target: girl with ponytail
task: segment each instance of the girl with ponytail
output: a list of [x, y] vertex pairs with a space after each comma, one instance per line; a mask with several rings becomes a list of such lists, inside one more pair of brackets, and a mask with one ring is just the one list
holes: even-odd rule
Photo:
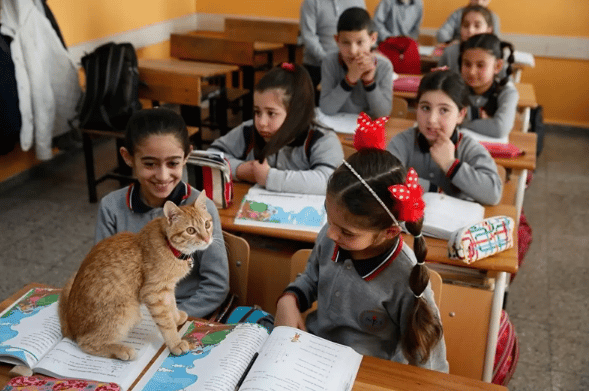
[[[277, 302], [276, 325], [287, 325], [304, 329], [329, 340], [350, 346], [360, 353], [440, 371], [449, 372], [441, 320], [429, 283], [429, 273], [424, 263], [427, 251], [421, 232], [424, 205], [417, 175], [413, 169], [406, 170], [397, 158], [385, 150], [384, 117], [372, 122], [368, 116], [361, 113], [355, 139], [356, 152], [341, 164], [329, 179], [325, 203], [328, 221], [318, 236], [304, 272], [288, 286]], [[414, 238], [414, 251], [406, 244], [400, 234], [402, 222]], [[304, 323], [301, 314], [309, 308], [317, 300], [317, 310], [309, 314]]]
[[[466, 128], [483, 135], [506, 140], [514, 125], [517, 106], [519, 95], [510, 77], [514, 60], [514, 49], [512, 43], [502, 42], [495, 34], [479, 34], [471, 37], [460, 45], [460, 53], [461, 74], [470, 89], [469, 102], [471, 106], [467, 113], [467, 118], [464, 124]], [[509, 50], [505, 72], [503, 70], [505, 61], [503, 57], [505, 48]]]
[[257, 84], [254, 90], [254, 119], [245, 122], [211, 144], [210, 150], [222, 151], [230, 163], [233, 179], [258, 184], [266, 189], [281, 192], [324, 194], [328, 178], [343, 158], [342, 146], [334, 131], [320, 126], [315, 121], [314, 89], [309, 75], [304, 67], [289, 63], [284, 63], [267, 72]]

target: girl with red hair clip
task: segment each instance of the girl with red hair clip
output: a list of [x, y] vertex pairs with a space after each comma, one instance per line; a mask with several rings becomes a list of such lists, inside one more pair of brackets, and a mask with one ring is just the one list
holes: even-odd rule
[[[429, 282], [428, 270], [424, 263], [427, 250], [421, 233], [424, 205], [417, 175], [412, 168], [407, 171], [397, 158], [385, 150], [384, 117], [372, 122], [368, 116], [360, 114], [354, 143], [357, 151], [340, 165], [329, 179], [325, 203], [328, 222], [319, 233], [305, 270], [297, 279], [288, 286], [278, 301], [275, 325], [286, 325], [303, 329], [326, 339], [352, 347], [359, 353], [445, 372], [449, 370], [440, 317]], [[401, 235], [401, 221], [414, 237], [414, 251], [405, 244]], [[310, 308], [317, 300], [317, 310], [309, 314], [304, 322], [300, 313]]]
[[324, 194], [328, 178], [343, 159], [342, 145], [334, 131], [321, 125], [315, 121], [314, 89], [309, 74], [304, 67], [290, 63], [282, 63], [266, 73], [255, 86], [253, 94], [254, 106], [254, 119], [245, 122], [213, 142], [209, 149], [223, 152], [229, 161], [233, 180], [254, 183], [272, 191], [298, 193]]

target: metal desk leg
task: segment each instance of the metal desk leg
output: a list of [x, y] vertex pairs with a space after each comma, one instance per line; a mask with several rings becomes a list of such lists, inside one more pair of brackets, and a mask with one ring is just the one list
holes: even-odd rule
[[529, 130], [530, 123], [531, 109], [530, 107], [525, 107], [522, 114], [522, 132], [526, 134]]
[[499, 272], [496, 279], [491, 310], [489, 329], [487, 337], [487, 347], [485, 357], [483, 372], [483, 381], [491, 383], [492, 379], [493, 369], [500, 322], [501, 314], [506, 287], [507, 273], [505, 272]]
[[516, 228], [519, 224], [519, 221], [523, 205], [525, 190], [526, 183], [528, 174], [528, 169], [523, 169], [520, 173], [517, 186], [515, 198], [516, 216]]

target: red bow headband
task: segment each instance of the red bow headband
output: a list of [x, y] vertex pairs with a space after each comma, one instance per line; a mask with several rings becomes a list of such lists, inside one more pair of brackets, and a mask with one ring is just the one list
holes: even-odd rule
[[418, 182], [418, 176], [416, 172], [413, 168], [409, 168], [406, 179], [405, 184], [395, 185], [389, 187], [388, 189], [393, 197], [399, 202], [398, 213], [399, 211], [399, 219], [403, 221], [415, 222], [422, 218], [424, 214], [425, 203], [422, 198], [423, 190]]
[[383, 150], [386, 148], [385, 129], [385, 125], [389, 118], [390, 117], [381, 117], [373, 121], [366, 113], [361, 112], [358, 117], [354, 140], [354, 148], [358, 150], [366, 148], [375, 148]]
[[286, 62], [284, 62], [281, 64], [281, 68], [291, 72], [293, 72], [295, 71], [295, 67], [294, 64]]

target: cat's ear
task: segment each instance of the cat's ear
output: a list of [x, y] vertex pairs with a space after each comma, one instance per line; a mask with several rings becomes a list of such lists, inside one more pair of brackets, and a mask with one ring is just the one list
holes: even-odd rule
[[202, 209], [206, 210], [206, 199], [207, 199], [205, 191], [201, 191], [199, 195], [196, 199], [194, 205], [194, 207], [198, 209]]
[[163, 213], [167, 220], [170, 225], [176, 220], [181, 212], [179, 207], [171, 201], [166, 201], [163, 208]]

